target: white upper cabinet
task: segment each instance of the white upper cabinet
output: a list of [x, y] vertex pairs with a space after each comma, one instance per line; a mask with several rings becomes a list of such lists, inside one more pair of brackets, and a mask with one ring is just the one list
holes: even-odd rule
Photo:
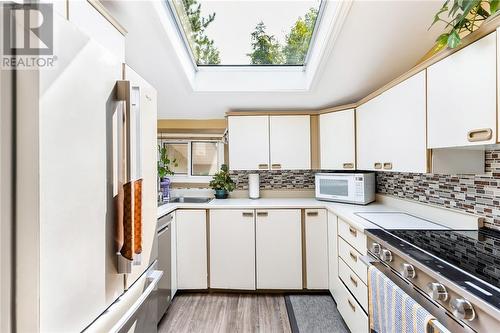
[[310, 116], [306, 115], [296, 116], [228, 116], [229, 140], [229, 169], [234, 170], [249, 170], [310, 169], [311, 165], [310, 130]]
[[232, 116], [228, 117], [229, 145], [229, 166], [231, 170], [246, 170], [269, 169], [269, 116]]
[[408, 172], [427, 172], [426, 133], [426, 112], [425, 71], [422, 71], [388, 90], [357, 108], [356, 122], [357, 126], [357, 168], [363, 170], [368, 170]]
[[354, 109], [347, 110], [329, 113], [320, 115], [320, 165], [321, 169], [329, 169], [334, 170], [351, 169], [355, 169], [355, 113]]
[[491, 144], [496, 143], [497, 137], [496, 129], [497, 115], [496, 98], [497, 94], [496, 47], [496, 32], [491, 34], [479, 40], [431, 66], [427, 69], [428, 115], [428, 142], [429, 148], [439, 148]]
[[298, 116], [270, 116], [270, 145], [271, 169], [311, 169], [310, 139], [310, 116], [306, 115]]

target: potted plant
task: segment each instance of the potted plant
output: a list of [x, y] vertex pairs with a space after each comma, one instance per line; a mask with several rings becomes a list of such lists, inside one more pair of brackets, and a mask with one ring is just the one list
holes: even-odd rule
[[209, 185], [215, 192], [215, 197], [218, 199], [227, 199], [229, 192], [233, 191], [235, 187], [234, 181], [230, 178], [227, 165], [222, 163], [221, 170], [214, 175], [212, 180], [210, 181]]
[[157, 167], [159, 182], [159, 188], [162, 194], [162, 201], [169, 201], [169, 193], [170, 179], [166, 177], [175, 173], [170, 169], [171, 164], [175, 167], [179, 166], [175, 158], [171, 160], [168, 156], [168, 151], [166, 145], [160, 146], [159, 144], [158, 149], [159, 157], [157, 163]]

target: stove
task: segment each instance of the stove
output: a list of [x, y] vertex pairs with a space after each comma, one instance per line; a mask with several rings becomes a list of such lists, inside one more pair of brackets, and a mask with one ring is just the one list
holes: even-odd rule
[[368, 251], [370, 262], [375, 264], [388, 276], [421, 304], [443, 324], [450, 332], [500, 332], [500, 233], [492, 230], [482, 229], [471, 231], [455, 231], [443, 227], [425, 229], [417, 228], [393, 229], [376, 228], [366, 230]]

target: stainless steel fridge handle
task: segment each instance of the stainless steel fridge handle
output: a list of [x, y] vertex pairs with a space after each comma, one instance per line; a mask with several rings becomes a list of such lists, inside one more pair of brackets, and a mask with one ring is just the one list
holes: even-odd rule
[[163, 275], [163, 271], [154, 270], [146, 278], [150, 283], [146, 289], [136, 301], [129, 309], [111, 329], [110, 332], [119, 332], [148, 298], [154, 290]]

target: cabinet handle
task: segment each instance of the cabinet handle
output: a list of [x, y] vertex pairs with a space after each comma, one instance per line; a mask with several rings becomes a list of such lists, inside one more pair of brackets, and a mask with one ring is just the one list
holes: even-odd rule
[[268, 216], [268, 212], [257, 212], [257, 216]]
[[469, 142], [473, 142], [486, 141], [491, 139], [492, 137], [492, 129], [490, 128], [487, 128], [483, 129], [478, 129], [472, 130], [467, 133], [467, 138]]
[[349, 227], [349, 232], [353, 235], [351, 236], [357, 237], [357, 230], [352, 227]]
[[276, 170], [278, 170], [282, 168], [281, 165], [282, 164], [271, 164], [271, 169]]
[[346, 169], [350, 169], [354, 168], [354, 163], [343, 163], [343, 168]]
[[358, 283], [357, 279], [356, 279], [351, 275], [350, 274], [350, 279], [352, 283], [355, 287], [358, 287]]
[[382, 164], [383, 163], [378, 162], [374, 163], [374, 169], [382, 169]]
[[305, 214], [308, 216], [318, 216], [318, 212], [316, 211], [309, 211]]
[[357, 255], [356, 255], [351, 251], [350, 250], [349, 254], [352, 259], [356, 262], [357, 262], [358, 258], [357, 259]]
[[258, 167], [258, 169], [263, 170], [267, 170], [269, 168], [268, 165], [269, 164], [259, 164]]
[[387, 170], [391, 170], [392, 168], [393, 167], [391, 162], [385, 162], [383, 165], [383, 169]]
[[356, 311], [356, 307], [355, 306], [351, 301], [352, 300], [348, 299], [348, 303], [354, 313]]
[[252, 217], [254, 216], [252, 212], [242, 212], [242, 216], [245, 217]]

